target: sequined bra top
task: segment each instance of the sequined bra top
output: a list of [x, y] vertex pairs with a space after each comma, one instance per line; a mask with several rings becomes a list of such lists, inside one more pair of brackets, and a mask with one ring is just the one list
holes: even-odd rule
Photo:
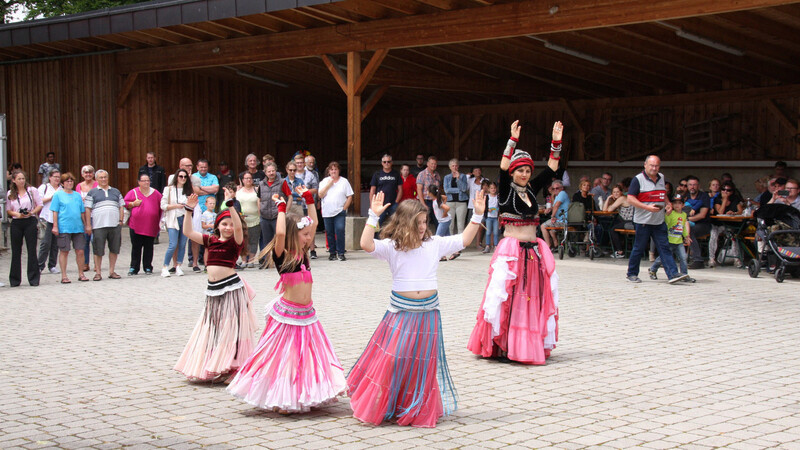
[[[556, 177], [556, 173], [546, 166], [541, 173], [529, 181], [526, 186], [519, 186], [514, 183], [508, 171], [500, 170], [498, 190], [498, 201], [500, 224], [515, 226], [538, 225], [539, 221], [538, 214], [538, 205], [536, 201], [536, 196], [541, 189], [549, 184]], [[529, 205], [520, 197], [520, 193], [526, 193], [531, 204]]]
[[286, 250], [279, 258], [273, 251], [272, 255], [272, 259], [280, 276], [279, 280], [275, 286], [276, 291], [283, 293], [287, 286], [293, 286], [302, 283], [313, 283], [312, 275], [310, 271], [310, 263], [307, 255], [304, 254], [302, 262], [298, 260], [287, 269], [282, 269], [282, 265], [287, 254]]

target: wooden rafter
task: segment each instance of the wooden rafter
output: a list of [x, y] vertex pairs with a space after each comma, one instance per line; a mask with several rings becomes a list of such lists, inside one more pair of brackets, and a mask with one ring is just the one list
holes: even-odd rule
[[337, 83], [345, 94], [347, 93], [348, 89], [347, 85], [346, 76], [341, 70], [331, 56], [327, 55], [321, 55], [322, 60], [334, 78]]
[[773, 99], [767, 99], [764, 101], [767, 107], [767, 108], [783, 125], [785, 127], [794, 135], [798, 135], [798, 127], [793, 124], [791, 120], [779, 107]]
[[361, 122], [365, 119], [377, 104], [378, 102], [383, 96], [388, 89], [388, 86], [384, 85], [380, 85], [377, 89], [373, 91], [370, 95], [363, 103], [361, 110]]
[[[792, 3], [787, 0], [741, 0], [737, 2], [726, 0], [652, 2], [644, 9], [639, 0], [610, 0], [600, 8], [594, 0], [565, 0], [554, 15], [550, 13], [551, 5], [535, 0], [528, 0], [468, 9], [334, 26], [262, 36], [233, 39], [211, 43], [199, 43], [130, 52], [117, 56], [121, 72], [159, 71], [273, 60], [332, 53], [408, 47], [470, 41], [621, 25], [656, 20], [743, 10]], [[287, 16], [285, 12], [273, 12], [273, 16]]]

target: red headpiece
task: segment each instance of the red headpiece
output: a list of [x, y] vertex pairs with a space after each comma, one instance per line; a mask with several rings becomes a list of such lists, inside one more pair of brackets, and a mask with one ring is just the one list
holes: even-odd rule
[[516, 150], [511, 158], [509, 166], [509, 173], [512, 173], [518, 168], [526, 165], [530, 167], [532, 172], [534, 168], [534, 163], [530, 156], [527, 152], [520, 150]]
[[226, 209], [218, 214], [215, 220], [214, 227], [215, 229], [218, 228], [220, 223], [223, 219], [227, 217], [231, 217], [230, 209]]

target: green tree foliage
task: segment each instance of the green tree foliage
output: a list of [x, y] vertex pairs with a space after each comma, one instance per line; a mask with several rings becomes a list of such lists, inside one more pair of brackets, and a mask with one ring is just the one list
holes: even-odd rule
[[112, 7], [137, 3], [141, 3], [147, 0], [0, 0], [0, 15], [2, 15], [3, 22], [8, 22], [12, 15], [16, 11], [24, 11], [24, 19], [28, 20], [32, 19], [54, 17], [90, 11]]

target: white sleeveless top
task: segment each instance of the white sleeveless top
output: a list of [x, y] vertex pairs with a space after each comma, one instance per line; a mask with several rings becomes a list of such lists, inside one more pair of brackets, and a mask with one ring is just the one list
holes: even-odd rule
[[436, 236], [422, 243], [421, 247], [408, 251], [399, 251], [395, 249], [394, 242], [389, 239], [374, 240], [375, 250], [370, 254], [378, 259], [384, 260], [389, 263], [393, 278], [392, 291], [400, 292], [437, 289], [437, 271], [440, 258], [464, 249], [462, 234], [444, 237]]

